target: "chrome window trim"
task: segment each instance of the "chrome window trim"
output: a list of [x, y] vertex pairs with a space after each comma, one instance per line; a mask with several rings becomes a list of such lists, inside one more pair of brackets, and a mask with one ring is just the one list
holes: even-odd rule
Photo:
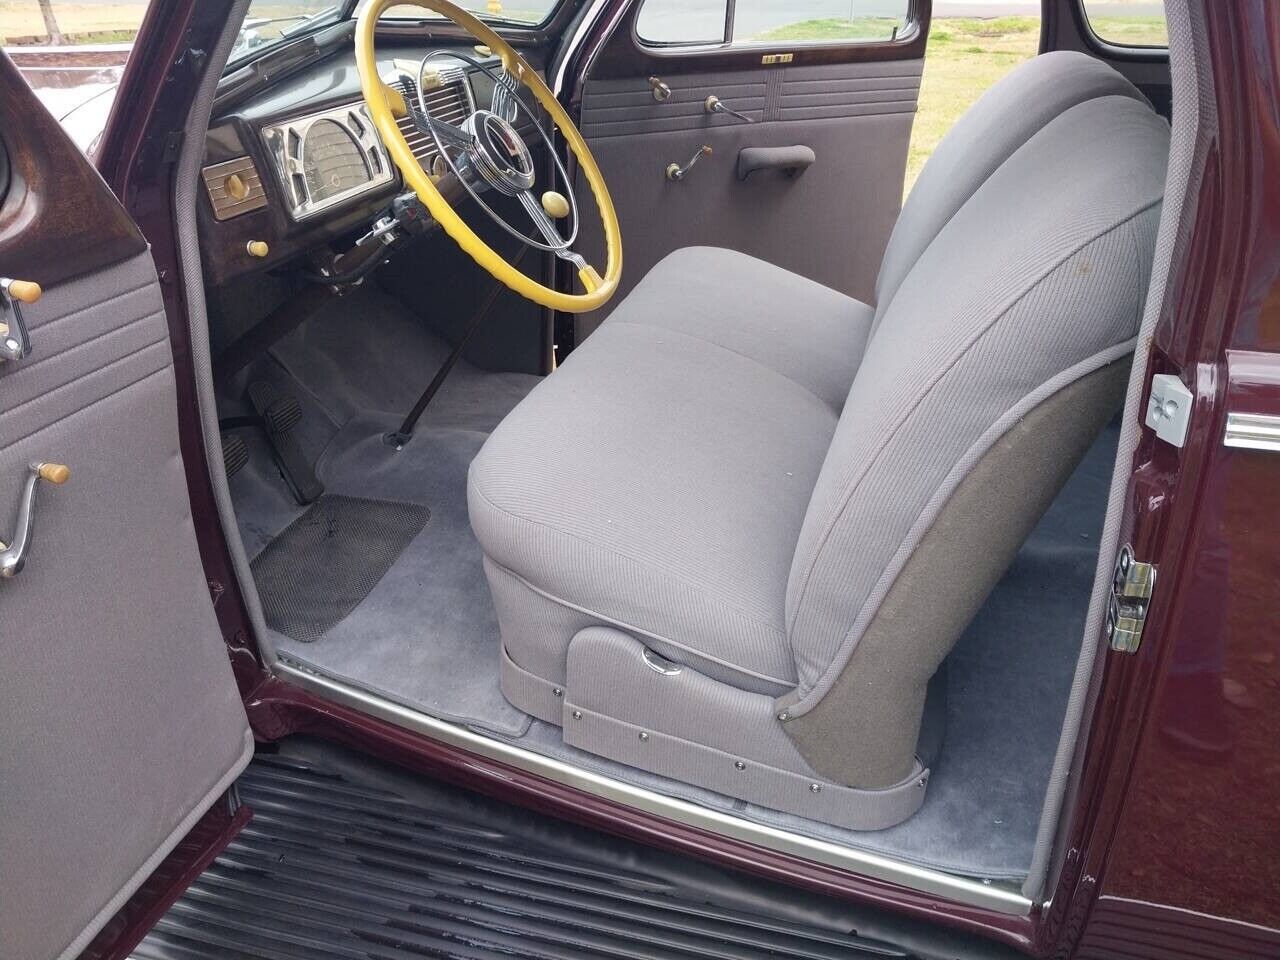
[[[377, 132], [364, 101], [355, 101], [338, 107], [262, 127], [262, 137], [281, 189], [289, 205], [289, 215], [296, 221], [301, 221], [334, 206], [382, 188], [393, 182], [396, 174], [388, 153]], [[361, 149], [371, 178], [362, 184], [316, 202], [307, 195], [300, 196], [294, 185], [294, 175], [301, 175], [305, 185], [304, 159], [302, 149], [308, 131], [316, 123], [325, 120], [335, 122], [349, 134]], [[299, 154], [295, 157], [288, 149], [290, 133], [298, 138]]]
[[1227, 420], [1223, 442], [1225, 447], [1274, 452], [1280, 452], [1280, 416], [1237, 412], [1228, 412]]
[[957, 876], [757, 823], [601, 775], [427, 715], [320, 674], [280, 655], [274, 669], [276, 675], [323, 699], [367, 714], [437, 741], [522, 769], [598, 797], [683, 824], [834, 868], [1010, 916], [1029, 916], [1034, 904], [1012, 885]]

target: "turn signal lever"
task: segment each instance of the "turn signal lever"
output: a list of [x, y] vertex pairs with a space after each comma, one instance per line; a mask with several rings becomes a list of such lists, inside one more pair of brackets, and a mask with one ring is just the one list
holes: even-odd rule
[[18, 512], [17, 529], [12, 546], [7, 546], [0, 541], [0, 578], [12, 578], [22, 571], [31, 540], [37, 488], [41, 479], [58, 486], [64, 484], [70, 477], [69, 467], [61, 464], [39, 462], [31, 464], [24, 488]]

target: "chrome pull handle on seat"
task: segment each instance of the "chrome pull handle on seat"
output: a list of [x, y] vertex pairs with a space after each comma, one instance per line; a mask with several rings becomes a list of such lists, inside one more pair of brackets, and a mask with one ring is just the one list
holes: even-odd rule
[[750, 124], [755, 122], [752, 118], [728, 106], [713, 93], [704, 102], [704, 109], [709, 114], [717, 114], [730, 116], [741, 122]]
[[683, 165], [673, 162], [668, 165], [665, 172], [666, 178], [671, 181], [682, 181], [702, 157], [709, 156], [713, 153], [712, 147], [704, 144], [693, 156], [688, 162]]
[[20, 304], [33, 304], [39, 300], [42, 294], [40, 286], [33, 282], [0, 277], [0, 361], [8, 360], [15, 361], [22, 360], [30, 353], [31, 345]]
[[12, 545], [0, 544], [0, 578], [13, 578], [23, 569], [31, 541], [37, 488], [41, 480], [57, 485], [63, 485], [70, 477], [69, 467], [61, 464], [38, 462], [30, 465], [18, 511], [17, 526]]

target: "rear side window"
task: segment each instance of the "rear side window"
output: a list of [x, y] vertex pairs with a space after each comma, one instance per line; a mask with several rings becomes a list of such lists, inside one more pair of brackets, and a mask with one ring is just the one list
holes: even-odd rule
[[1090, 28], [1099, 39], [1111, 45], [1145, 48], [1168, 48], [1168, 30], [1163, 3], [1146, 1], [1132, 2], [1128, 0], [1084, 0], [1084, 6]]
[[906, 24], [910, 0], [811, 0], [802, 4], [791, 0], [645, 0], [637, 20], [637, 33], [642, 41], [654, 44], [793, 43], [836, 43], [881, 42], [893, 40]]

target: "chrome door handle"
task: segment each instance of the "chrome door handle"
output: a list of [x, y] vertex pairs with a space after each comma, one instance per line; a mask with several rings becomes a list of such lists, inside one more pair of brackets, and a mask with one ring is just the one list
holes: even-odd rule
[[31, 345], [20, 304], [33, 304], [40, 299], [42, 292], [39, 285], [32, 282], [0, 277], [0, 361], [8, 360], [17, 361], [26, 357], [31, 352]]
[[11, 578], [20, 573], [24, 566], [31, 541], [37, 487], [41, 480], [57, 485], [62, 485], [69, 479], [70, 473], [68, 466], [52, 463], [38, 462], [30, 465], [18, 511], [17, 528], [11, 547], [0, 541], [0, 578]]

